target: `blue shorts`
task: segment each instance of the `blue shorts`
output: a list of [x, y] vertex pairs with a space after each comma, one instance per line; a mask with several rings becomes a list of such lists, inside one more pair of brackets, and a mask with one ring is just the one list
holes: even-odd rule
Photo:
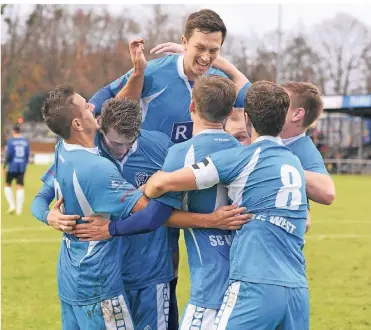
[[72, 305], [61, 301], [62, 325], [62, 330], [97, 330], [106, 329], [129, 330], [134, 330], [134, 327], [130, 312], [126, 301], [124, 295], [120, 295], [120, 296], [105, 300], [95, 304], [82, 306]]
[[223, 304], [218, 313], [215, 322], [214, 328], [218, 330], [222, 330], [226, 329], [235, 330], [309, 330], [309, 296], [307, 288], [292, 288], [274, 285], [252, 283], [236, 281], [231, 283], [226, 292], [224, 297]]
[[169, 283], [164, 283], [151, 286], [146, 288], [134, 290], [127, 290], [126, 292], [135, 327], [137, 329], [166, 330], [168, 329], [170, 295]]

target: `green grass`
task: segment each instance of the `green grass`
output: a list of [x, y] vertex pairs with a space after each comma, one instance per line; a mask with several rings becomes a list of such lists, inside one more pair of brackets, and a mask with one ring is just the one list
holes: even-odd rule
[[[311, 308], [311, 329], [316, 330], [365, 330], [371, 328], [371, 194], [371, 177], [363, 176], [334, 176], [337, 189], [337, 198], [335, 203], [329, 207], [312, 204], [312, 227], [306, 239], [305, 253], [307, 260], [307, 271], [310, 284]], [[21, 217], [5, 215], [7, 205], [2, 195], [2, 327], [7, 330], [16, 329], [60, 329], [59, 301], [57, 295], [56, 268], [59, 246], [60, 233], [40, 223], [32, 217], [29, 209], [33, 197], [37, 192], [40, 186], [39, 178], [46, 168], [41, 166], [30, 166], [26, 176], [26, 201], [24, 213]], [[188, 298], [189, 288], [189, 275], [184, 246], [182, 242], [180, 273], [178, 289], [178, 298], [180, 310], [182, 310]]]

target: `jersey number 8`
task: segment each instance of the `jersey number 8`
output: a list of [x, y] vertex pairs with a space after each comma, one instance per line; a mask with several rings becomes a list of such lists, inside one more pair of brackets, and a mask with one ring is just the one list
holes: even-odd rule
[[[283, 185], [280, 189], [277, 195], [275, 205], [276, 208], [280, 208], [292, 210], [298, 210], [300, 205], [302, 204], [302, 194], [300, 190], [302, 186], [302, 180], [301, 176], [299, 172], [295, 167], [285, 164], [281, 168], [281, 180]], [[290, 204], [289, 202], [290, 194], [291, 196]]]

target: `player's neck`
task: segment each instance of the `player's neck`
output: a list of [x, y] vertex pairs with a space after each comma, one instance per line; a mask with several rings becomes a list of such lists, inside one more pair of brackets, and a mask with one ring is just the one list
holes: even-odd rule
[[94, 140], [94, 134], [93, 136], [84, 134], [79, 134], [77, 135], [71, 134], [70, 138], [63, 140], [68, 144], [74, 144], [79, 145], [85, 148], [93, 148], [95, 147]]
[[194, 136], [205, 130], [212, 129], [216, 130], [221, 129], [223, 130], [223, 125], [220, 123], [215, 123], [206, 121], [202, 119], [199, 119], [194, 121], [193, 130], [193, 136]]
[[304, 128], [300, 125], [295, 125], [295, 126], [285, 129], [284, 128], [280, 135], [280, 136], [282, 139], [286, 139], [298, 136], [306, 132], [306, 129]]
[[251, 132], [251, 143], [254, 143], [257, 138], [261, 136], [258, 134], [254, 128], [255, 127], [252, 127]]
[[20, 138], [21, 136], [21, 134], [13, 134], [13, 138]]

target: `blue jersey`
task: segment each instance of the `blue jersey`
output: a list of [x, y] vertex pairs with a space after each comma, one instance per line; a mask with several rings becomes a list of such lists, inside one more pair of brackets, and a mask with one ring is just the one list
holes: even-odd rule
[[309, 136], [303, 134], [294, 138], [283, 140], [283, 142], [299, 159], [304, 169], [305, 170], [317, 173], [329, 175], [324, 163], [323, 159], [320, 153]]
[[[148, 62], [145, 70], [143, 91], [141, 97], [141, 104], [143, 112], [142, 123], [142, 128], [150, 131], [154, 130], [162, 132], [169, 136], [174, 143], [177, 143], [185, 141], [192, 137], [193, 123], [190, 116], [189, 108], [191, 100], [191, 84], [184, 72], [183, 61], [183, 55], [169, 55]], [[89, 102], [94, 103], [96, 114], [100, 114], [102, 105], [105, 100], [116, 95], [123, 88], [134, 70], [132, 70], [127, 73], [105, 87], [109, 93], [102, 100], [100, 90], [95, 94]], [[236, 107], [243, 107], [244, 97], [246, 90], [251, 84], [248, 82], [240, 92], [236, 102]], [[227, 77], [222, 71], [210, 67], [207, 73]]]
[[12, 138], [7, 141], [6, 145], [6, 149], [5, 151], [6, 155], [5, 157], [8, 167], [7, 171], [13, 173], [22, 173], [26, 171], [27, 164], [28, 164], [30, 148], [29, 143], [27, 139], [23, 137], [15, 137], [17, 138]]
[[213, 154], [201, 163], [193, 165], [199, 188], [219, 182], [227, 186], [228, 190], [228, 195], [232, 203], [246, 207], [249, 212], [255, 217], [234, 234], [230, 256], [231, 261], [230, 270], [230, 279], [257, 283], [261, 283], [291, 287], [308, 287], [305, 272], [305, 260], [302, 252], [307, 212], [304, 172], [299, 160], [288, 148], [284, 146], [279, 138], [267, 137], [260, 137], [251, 145], [247, 147], [240, 147]]
[[[231, 243], [231, 232], [215, 229], [188, 229], [183, 230], [187, 248], [189, 265], [191, 277], [191, 294], [189, 303], [200, 307], [217, 309], [221, 306], [224, 294], [228, 286], [229, 266], [229, 255]], [[210, 154], [223, 150], [236, 147], [240, 145], [237, 140], [222, 130], [204, 130], [186, 142], [175, 145], [169, 151], [164, 164], [163, 170], [169, 172], [191, 165], [202, 160]], [[170, 193], [165, 195], [162, 201], [166, 203], [166, 198], [177, 196], [178, 200], [182, 199], [186, 210], [197, 213], [211, 213], [220, 206], [227, 205], [228, 203], [227, 189], [221, 185], [216, 185], [208, 189], [197, 191], [191, 191], [183, 194], [177, 193]]]
[[[124, 237], [120, 238], [124, 240], [123, 247], [123, 277], [126, 290], [134, 290], [171, 281], [174, 277], [172, 262], [171, 252], [168, 240], [167, 227], [163, 226], [158, 229], [150, 233]], [[160, 132], [141, 130], [141, 135], [134, 144], [122, 161], [118, 161], [110, 156], [102, 142], [102, 137], [100, 133], [97, 134], [95, 142], [98, 147], [101, 151], [103, 156], [111, 160], [117, 167], [127, 181], [137, 188], [146, 183], [149, 177], [154, 173], [161, 169], [168, 149], [171, 144], [169, 137]]]
[[[64, 200], [64, 210], [66, 214], [77, 214], [81, 216], [86, 216], [97, 214], [107, 217], [127, 217], [135, 204], [142, 194], [123, 179], [116, 167], [107, 159], [100, 156], [96, 148], [89, 149], [76, 145], [67, 144], [62, 141], [57, 144], [54, 163], [55, 173], [54, 185], [56, 193], [56, 198], [63, 196]], [[120, 251], [122, 243], [121, 239], [117, 237], [103, 241], [80, 242], [74, 235], [63, 233], [63, 240], [60, 251], [58, 266], [58, 285], [60, 300], [73, 305], [82, 305], [93, 304], [113, 297], [123, 293], [124, 289], [121, 272], [122, 268], [122, 261]]]

